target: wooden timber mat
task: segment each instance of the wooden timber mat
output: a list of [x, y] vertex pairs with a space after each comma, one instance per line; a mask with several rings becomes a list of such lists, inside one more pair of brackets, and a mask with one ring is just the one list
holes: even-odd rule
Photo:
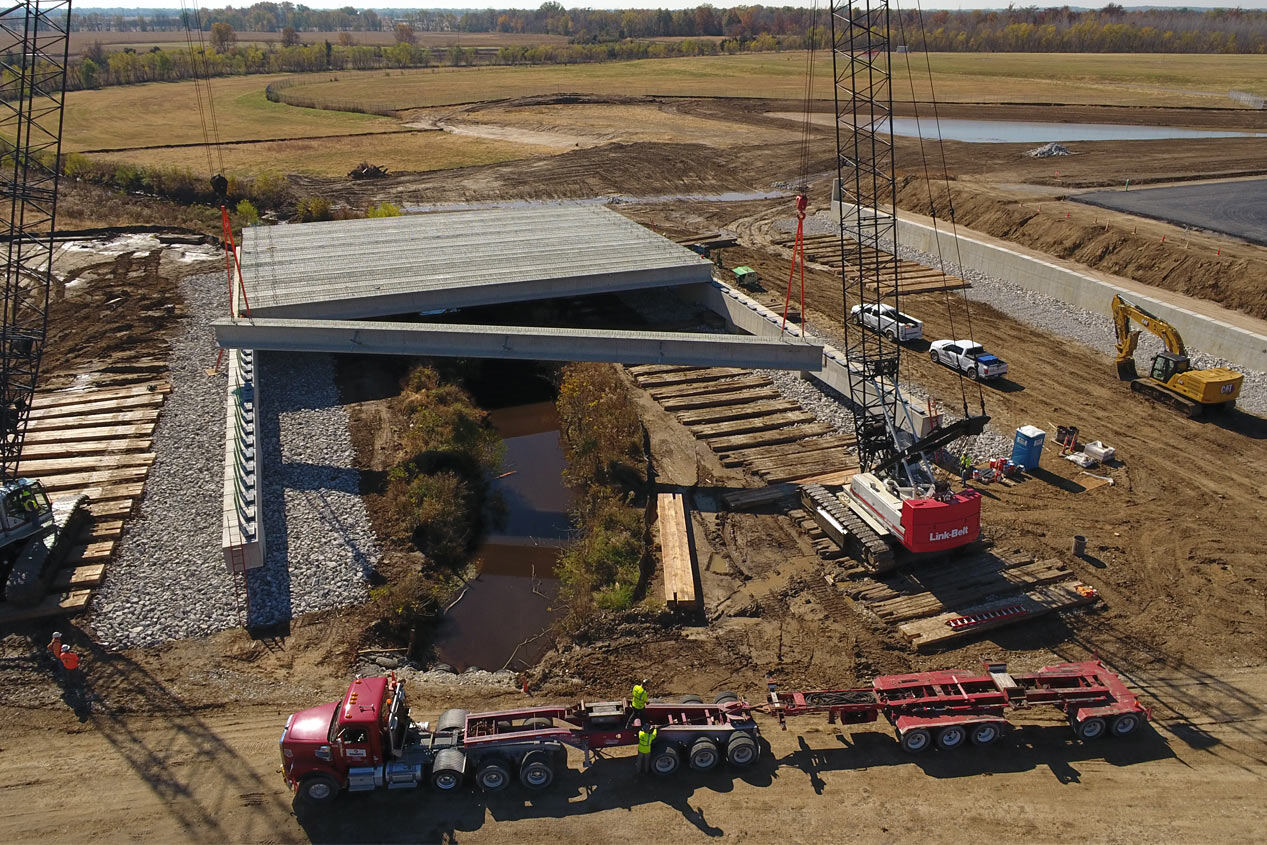
[[[967, 288], [972, 285], [962, 279], [916, 262], [897, 259], [897, 275], [902, 295], [926, 293]], [[805, 260], [840, 271], [843, 263], [839, 239], [835, 234], [809, 236], [804, 238]], [[782, 238], [775, 241], [776, 245], [790, 250], [794, 244], [794, 238]], [[892, 284], [882, 284], [878, 292], [881, 297], [891, 295], [894, 289]], [[862, 253], [870, 260], [874, 260], [876, 250], [868, 248]], [[846, 240], [846, 250], [858, 250], [858, 246], [853, 240]], [[889, 253], [881, 253], [882, 260], [892, 260]]]
[[79, 612], [87, 606], [94, 588], [102, 583], [125, 524], [141, 497], [149, 470], [154, 461], [153, 435], [162, 405], [171, 389], [164, 361], [136, 361], [104, 371], [82, 374], [80, 381], [90, 381], [90, 386], [72, 386], [36, 393], [19, 466], [21, 476], [40, 481], [54, 502], [88, 494], [91, 519], [77, 538], [66, 538], [72, 544], [67, 558], [52, 580], [50, 590], [43, 602], [30, 608], [0, 602], [0, 624]]
[[637, 384], [715, 452], [724, 465], [743, 469], [770, 486], [817, 476], [846, 477], [856, 469], [856, 460], [849, 450], [855, 440], [822, 423], [795, 402], [784, 398], [767, 378], [744, 369], [699, 367], [680, 365], [640, 365], [627, 368]]

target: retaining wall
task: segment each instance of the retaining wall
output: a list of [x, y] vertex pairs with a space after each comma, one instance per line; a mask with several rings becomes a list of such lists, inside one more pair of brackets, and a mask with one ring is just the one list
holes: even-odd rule
[[1267, 335], [1256, 333], [1160, 300], [1131, 288], [1121, 287], [1095, 277], [967, 236], [959, 229], [958, 241], [947, 231], [903, 218], [898, 225], [899, 243], [927, 253], [943, 255], [947, 260], [960, 261], [965, 267], [1011, 282], [1079, 308], [1111, 317], [1110, 302], [1118, 294], [1174, 325], [1191, 348], [1252, 370], [1267, 371]]

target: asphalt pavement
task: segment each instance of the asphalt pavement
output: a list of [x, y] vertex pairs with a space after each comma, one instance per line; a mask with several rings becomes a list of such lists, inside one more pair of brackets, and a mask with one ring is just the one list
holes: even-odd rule
[[1069, 199], [1100, 207], [1226, 234], [1258, 244], [1267, 245], [1267, 179], [1247, 180], [1142, 189], [1105, 191], [1078, 195]]

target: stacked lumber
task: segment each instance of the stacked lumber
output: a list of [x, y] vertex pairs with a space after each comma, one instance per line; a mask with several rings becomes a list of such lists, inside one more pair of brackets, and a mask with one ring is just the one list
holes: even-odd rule
[[[896, 263], [897, 278], [903, 295], [960, 289], [970, 287], [969, 283], [959, 278], [915, 262], [897, 259], [889, 253], [869, 248], [860, 248], [856, 242], [847, 239], [844, 244], [850, 265], [856, 264], [860, 249], [863, 260], [871, 267], [878, 260], [882, 268], [890, 268]], [[839, 271], [845, 262], [842, 256], [839, 237], [834, 234], [808, 236], [804, 238], [805, 255], [807, 262], [814, 262]], [[892, 284], [882, 283], [878, 292], [880, 297], [892, 295], [895, 289]], [[790, 249], [794, 244], [794, 237], [775, 241], [777, 245]], [[885, 275], [891, 275], [891, 269]]]
[[694, 610], [699, 606], [695, 587], [696, 577], [695, 560], [689, 538], [684, 497], [681, 492], [659, 493], [657, 499], [658, 516], [657, 520], [663, 567], [665, 597], [668, 607], [673, 610]]
[[[851, 452], [853, 437], [842, 435], [782, 396], [767, 378], [742, 369], [696, 367], [680, 365], [645, 365], [628, 368], [637, 383], [717, 454], [724, 465], [744, 469], [771, 486], [812, 476], [841, 479], [825, 483], [844, 483], [856, 469], [856, 461]], [[777, 491], [772, 498], [758, 497], [745, 501], [750, 507], [763, 500], [778, 500]]]
[[91, 525], [71, 549], [61, 570], [53, 577], [51, 594], [40, 604], [29, 608], [0, 603], [0, 624], [77, 612], [87, 606], [92, 590], [103, 582], [107, 565], [122, 534], [124, 524], [142, 495], [144, 482], [155, 459], [152, 436], [163, 403], [171, 389], [162, 362], [137, 361], [94, 379], [94, 387], [72, 387], [39, 393], [33, 404], [19, 468], [22, 475], [40, 481], [54, 501], [86, 493], [90, 499]]

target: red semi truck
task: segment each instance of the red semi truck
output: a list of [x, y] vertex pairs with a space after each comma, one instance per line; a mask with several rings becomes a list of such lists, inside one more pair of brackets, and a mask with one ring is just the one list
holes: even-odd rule
[[587, 753], [600, 749], [638, 744], [636, 721], [658, 728], [651, 754], [651, 769], [662, 776], [674, 773], [684, 761], [695, 770], [711, 769], [723, 760], [736, 767], [750, 766], [759, 758], [758, 729], [749, 706], [732, 693], [722, 693], [709, 705], [692, 696], [677, 704], [653, 700], [639, 713], [626, 701], [589, 702], [478, 713], [453, 708], [442, 713], [434, 725], [411, 722], [403, 684], [389, 677], [355, 679], [341, 700], [296, 713], [287, 720], [280, 742], [285, 782], [306, 801], [319, 804], [333, 799], [341, 790], [358, 791], [417, 787], [426, 784], [439, 791], [453, 791], [470, 777], [485, 791], [505, 789], [515, 775], [527, 789], [544, 789], [552, 783], [557, 772], [566, 767], [567, 745]]
[[1011, 676], [1004, 664], [986, 664], [986, 673], [949, 670], [877, 677], [870, 687], [784, 692], [771, 683], [767, 702], [755, 707], [726, 691], [708, 705], [693, 695], [676, 704], [653, 700], [639, 713], [625, 700], [471, 713], [461, 709], [446, 710], [433, 725], [410, 721], [403, 683], [384, 677], [356, 679], [342, 699], [291, 715], [280, 739], [284, 779], [306, 802], [325, 803], [342, 791], [430, 787], [451, 792], [471, 778], [485, 791], [503, 790], [515, 776], [528, 789], [545, 789], [566, 765], [566, 746], [591, 751], [638, 743], [634, 719], [658, 728], [650, 759], [652, 772], [665, 777], [677, 771], [684, 761], [695, 770], [709, 770], [724, 760], [734, 767], [750, 767], [760, 756], [755, 712], [773, 714], [785, 729], [787, 717], [826, 712], [831, 723], [853, 724], [875, 722], [882, 716], [895, 727], [900, 745], [910, 753], [936, 747], [946, 752], [966, 744], [986, 745], [997, 740], [1008, 725], [1005, 712], [1042, 704], [1063, 710], [1079, 740], [1092, 740], [1107, 734], [1123, 738], [1136, 732], [1151, 715], [1119, 677], [1097, 660], [1046, 667], [1030, 675]]

